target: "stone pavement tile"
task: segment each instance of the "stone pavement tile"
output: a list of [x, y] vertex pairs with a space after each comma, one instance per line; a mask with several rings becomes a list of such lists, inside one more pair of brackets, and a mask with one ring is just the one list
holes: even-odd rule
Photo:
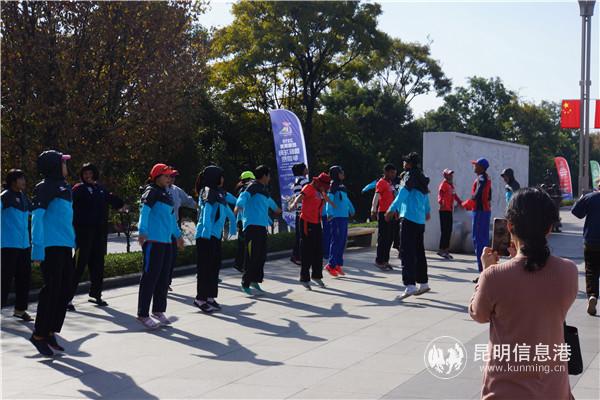
[[200, 395], [198, 398], [217, 399], [281, 399], [289, 397], [300, 391], [297, 387], [287, 386], [277, 386], [253, 385], [234, 383]]
[[326, 343], [328, 347], [338, 347], [350, 351], [358, 350], [371, 353], [377, 353], [389, 347], [394, 344], [399, 343], [401, 339], [393, 337], [380, 337], [375, 340], [368, 337], [357, 335], [348, 335]]
[[405, 382], [383, 396], [384, 399], [421, 399], [425, 398], [430, 399], [460, 399], [473, 398], [480, 395], [480, 380], [464, 379], [459, 377], [446, 380], [439, 379], [434, 377], [428, 372], [424, 371]]
[[206, 379], [203, 375], [203, 370], [197, 370], [197, 376], [186, 379], [169, 376], [170, 377], [163, 377], [144, 382], [143, 387], [137, 386], [106, 396], [107, 399], [123, 400], [124, 399], [131, 400], [138, 399], [142, 400], [151, 399], [188, 399], [199, 398], [202, 394], [216, 389], [225, 385], [231, 381], [224, 379]]
[[342, 369], [367, 358], [374, 353], [365, 352], [360, 349], [349, 351], [347, 349], [325, 345], [313, 350], [304, 353], [296, 357], [287, 360], [285, 364], [290, 365], [316, 367]]
[[381, 395], [374, 393], [343, 392], [339, 392], [331, 390], [325, 385], [323, 386], [306, 389], [287, 398], [292, 399], [352, 399], [369, 400], [373, 400], [378, 399]]
[[425, 369], [423, 354], [406, 354], [402, 355], [394, 354], [388, 354], [384, 351], [369, 357], [349, 367], [348, 370], [365, 373], [374, 372], [390, 372], [402, 374], [411, 374], [413, 375]]
[[286, 386], [298, 388], [298, 390], [307, 388], [313, 386], [325, 378], [329, 377], [339, 372], [339, 369], [327, 368], [312, 366], [306, 366], [282, 365], [265, 369], [250, 375], [237, 381], [236, 384], [251, 385], [280, 386]]
[[600, 398], [600, 389], [596, 388], [589, 388], [576, 386], [572, 391], [572, 393], [575, 399], [580, 400], [596, 400]]
[[347, 369], [324, 379], [318, 385], [333, 391], [347, 391], [355, 393], [363, 393], [374, 394], [381, 396], [385, 394], [403, 382], [411, 378], [412, 374], [402, 374], [392, 370], [387, 372], [377, 371], [370, 371]]
[[600, 371], [595, 369], [589, 369], [584, 371], [578, 380], [575, 386], [577, 388], [579, 387], [600, 390]]

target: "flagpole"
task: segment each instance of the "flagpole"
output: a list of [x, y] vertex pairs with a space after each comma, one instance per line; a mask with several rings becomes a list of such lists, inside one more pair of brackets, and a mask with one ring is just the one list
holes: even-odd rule
[[581, 77], [580, 84], [581, 88], [580, 115], [579, 166], [579, 195], [589, 191], [589, 112], [590, 87], [591, 83], [590, 76], [591, 50], [591, 19], [593, 15], [595, 0], [578, 0], [580, 8], [580, 15], [582, 18], [582, 41], [581, 64]]

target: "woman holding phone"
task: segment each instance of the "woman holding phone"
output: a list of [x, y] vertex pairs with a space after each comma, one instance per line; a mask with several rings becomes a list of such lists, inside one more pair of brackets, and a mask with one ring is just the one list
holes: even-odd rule
[[[490, 343], [488, 349], [507, 346], [513, 351], [518, 346], [528, 346], [527, 359], [521, 356], [518, 360], [496, 357], [491, 353], [483, 377], [482, 398], [554, 398], [567, 399], [572, 398], [568, 376], [567, 361], [557, 357], [551, 352], [564, 343], [563, 321], [577, 294], [578, 286], [577, 266], [571, 261], [551, 255], [546, 239], [558, 217], [558, 212], [551, 198], [544, 192], [535, 188], [527, 188], [515, 192], [510, 201], [507, 212], [507, 227], [512, 237], [511, 259], [500, 264], [498, 252], [485, 246], [481, 259], [483, 270], [470, 303], [469, 312], [474, 320], [481, 323], [490, 323]], [[540, 345], [550, 349], [550, 357], [546, 360], [537, 359], [536, 351]]]

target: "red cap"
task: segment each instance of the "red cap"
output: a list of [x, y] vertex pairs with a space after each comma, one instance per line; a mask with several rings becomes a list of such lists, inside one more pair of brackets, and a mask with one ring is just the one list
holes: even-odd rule
[[153, 180], [157, 178], [158, 176], [163, 175], [172, 175], [174, 171], [173, 169], [165, 164], [161, 163], [158, 163], [153, 166], [150, 173], [150, 178]]
[[172, 173], [169, 175], [174, 176], [178, 176], [179, 174], [178, 170], [177, 170], [172, 167], [169, 167], [172, 169]]
[[317, 184], [325, 189], [329, 187], [331, 180], [331, 178], [327, 173], [323, 172], [316, 177], [313, 177], [313, 179]]

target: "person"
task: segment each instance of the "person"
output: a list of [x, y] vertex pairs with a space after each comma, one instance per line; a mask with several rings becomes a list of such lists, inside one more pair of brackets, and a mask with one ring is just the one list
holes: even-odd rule
[[513, 169], [507, 168], [502, 171], [501, 176], [505, 183], [505, 194], [506, 204], [508, 205], [510, 199], [514, 193], [520, 188], [520, 184], [515, 178]]
[[329, 175], [331, 179], [331, 186], [327, 195], [335, 206], [327, 202], [325, 206], [327, 216], [331, 230], [330, 254], [329, 261], [325, 268], [330, 275], [335, 277], [345, 275], [343, 268], [344, 263], [343, 256], [346, 244], [348, 232], [348, 222], [349, 216], [355, 215], [355, 209], [348, 197], [347, 190], [343, 182], [345, 179], [345, 173], [341, 166], [331, 166], [329, 171]]
[[[405, 292], [398, 296], [396, 300], [402, 300], [413, 295], [420, 295], [429, 291], [426, 256], [425, 255], [424, 242], [425, 222], [430, 219], [430, 208], [428, 191], [429, 178], [425, 176], [419, 167], [420, 159], [418, 153], [412, 152], [404, 158], [403, 164], [405, 172], [403, 179], [403, 184], [398, 194], [386, 212], [385, 219], [390, 222], [397, 214], [402, 218], [400, 243], [401, 243], [402, 276]], [[419, 282], [419, 289], [415, 286]]]
[[453, 211], [455, 202], [461, 207], [462, 202], [456, 193], [453, 182], [454, 171], [450, 169], [444, 169], [443, 173], [443, 179], [439, 186], [438, 191], [439, 216], [440, 220], [440, 230], [441, 232], [438, 255], [443, 258], [449, 260], [453, 259], [449, 252], [451, 235], [453, 226]]
[[[305, 185], [309, 183], [308, 176], [309, 172], [305, 163], [300, 163], [293, 165], [292, 170], [294, 176], [293, 193], [294, 199], [299, 196], [302, 189]], [[295, 240], [291, 260], [295, 265], [301, 265], [300, 243], [301, 237], [300, 221], [301, 208], [302, 204], [299, 203], [296, 210], [295, 221]]]
[[585, 218], [583, 233], [584, 239], [584, 254], [585, 266], [586, 294], [588, 298], [588, 304], [587, 311], [589, 315], [595, 316], [599, 293], [600, 265], [600, 192], [596, 191], [584, 195], [575, 203], [571, 211], [573, 215], [580, 219]]
[[397, 168], [392, 164], [386, 164], [384, 167], [384, 176], [377, 181], [375, 194], [373, 199], [371, 213], [371, 220], [378, 220], [378, 233], [375, 265], [383, 271], [394, 269], [389, 262], [391, 248], [393, 240], [393, 222], [385, 220], [385, 214], [394, 199], [394, 193], [393, 182], [397, 175]]
[[270, 196], [267, 187], [270, 181], [270, 170], [266, 165], [261, 165], [253, 171], [256, 178], [239, 197], [236, 204], [235, 213], [242, 212], [242, 219], [246, 248], [244, 265], [245, 269], [243, 274], [241, 288], [248, 296], [253, 294], [251, 287], [261, 294], [266, 292], [260, 286], [264, 278], [264, 267], [267, 251], [267, 227], [273, 223], [269, 217], [269, 211], [273, 211], [277, 215], [281, 214], [281, 210]]
[[46, 356], [51, 356], [56, 351], [65, 351], [58, 341], [55, 334], [60, 332], [63, 325], [72, 288], [72, 272], [73, 266], [72, 251], [75, 246], [75, 236], [73, 224], [72, 189], [65, 179], [68, 174], [67, 163], [71, 156], [54, 150], [47, 150], [38, 155], [37, 166], [44, 179], [34, 187], [32, 202], [32, 260], [35, 266], [39, 265], [44, 282], [39, 294], [37, 311], [34, 330], [30, 340], [39, 352]]
[[293, 210], [300, 201], [304, 202], [300, 220], [302, 232], [301, 246], [302, 262], [300, 277], [301, 284], [308, 290], [312, 290], [310, 284], [311, 278], [320, 288], [325, 288], [322, 271], [323, 267], [321, 218], [324, 201], [331, 202], [326, 193], [329, 188], [331, 181], [330, 176], [323, 172], [319, 176], [313, 177], [312, 182], [304, 187], [301, 192], [300, 196], [295, 199], [291, 206]]
[[90, 285], [88, 301], [99, 306], [108, 306], [107, 302], [102, 299], [102, 292], [104, 272], [104, 260], [107, 249], [107, 245], [109, 206], [115, 209], [123, 209], [125, 205], [121, 199], [104, 188], [99, 182], [99, 170], [94, 164], [85, 163], [79, 171], [80, 182], [73, 186], [73, 221], [76, 243], [74, 262], [75, 268], [70, 299], [67, 307], [68, 311], [75, 311], [72, 300], [76, 293], [80, 281], [86, 267], [89, 268]]
[[[141, 209], [138, 224], [138, 242], [142, 248], [143, 258], [143, 268], [139, 287], [137, 319], [146, 329], [155, 329], [162, 325], [168, 325], [172, 322], [166, 316], [168, 286], [172, 260], [171, 256], [173, 238], [177, 241], [178, 247], [183, 248], [183, 239], [174, 212], [174, 205], [173, 200], [166, 190], [174, 170], [165, 164], [157, 163], [152, 167], [146, 188], [141, 198]], [[158, 323], [149, 316], [150, 302], [152, 302], [152, 317], [156, 319]]]
[[[176, 177], [179, 176], [179, 172], [171, 166], [169, 167], [174, 171], [169, 177], [169, 183], [166, 190], [173, 200], [174, 213], [178, 226], [181, 226], [180, 208], [184, 207], [189, 209], [196, 210], [197, 206], [195, 200], [182, 189], [179, 186], [175, 185]], [[169, 277], [168, 291], [173, 291], [171, 286], [172, 282], [173, 272], [176, 265], [178, 245], [177, 246], [177, 241], [173, 241], [171, 245], [171, 267]]]
[[197, 294], [193, 303], [204, 313], [211, 313], [222, 308], [216, 300], [218, 294], [218, 280], [221, 261], [221, 240], [226, 219], [229, 219], [231, 224], [235, 224], [235, 217], [226, 200], [226, 193], [223, 188], [224, 182], [224, 173], [220, 167], [212, 165], [205, 168], [196, 181], [196, 192], [199, 198], [199, 215], [196, 230], [197, 270]]
[[[491, 181], [486, 171], [489, 167], [489, 162], [484, 158], [480, 158], [475, 161], [471, 161], [475, 173], [477, 177], [472, 186], [472, 194], [471, 198], [463, 202], [462, 206], [467, 210], [472, 212], [472, 238], [478, 265], [479, 272], [482, 271], [481, 255], [484, 247], [489, 246], [489, 230], [491, 215]], [[474, 284], [478, 282], [478, 277], [473, 280]]]
[[[401, 221], [398, 217], [398, 219], [392, 219], [391, 224], [392, 222], [392, 248], [396, 249], [398, 253], [398, 258], [402, 257], [401, 256], [401, 246], [400, 241], [401, 225]], [[396, 176], [392, 183], [393, 189], [394, 189], [393, 193], [394, 199], [399, 192], [400, 188], [401, 188], [402, 180], [400, 176]]]
[[[243, 221], [242, 223], [243, 212], [239, 212], [236, 217], [237, 235], [237, 250], [235, 258], [234, 268], [243, 274], [245, 268], [244, 264], [245, 258], [245, 240], [243, 230]], [[251, 171], [243, 171], [240, 176], [240, 180], [236, 187], [236, 191], [237, 199], [244, 192], [252, 181], [255, 180], [255, 174]]]
[[29, 322], [34, 319], [27, 313], [31, 274], [31, 255], [29, 231], [29, 219], [31, 204], [25, 193], [26, 181], [24, 172], [19, 169], [10, 169], [5, 178], [4, 189], [0, 195], [2, 207], [1, 216], [1, 284], [1, 307], [6, 307], [10, 290], [14, 279], [15, 287], [15, 300], [13, 316]]
[[[487, 246], [481, 256], [483, 269], [469, 305], [469, 313], [472, 319], [480, 323], [489, 323], [489, 339], [488, 349], [492, 349], [484, 371], [481, 398], [530, 399], [572, 399], [566, 358], [562, 357], [557, 349], [564, 344], [564, 322], [569, 309], [576, 299], [578, 288], [578, 273], [576, 265], [572, 261], [551, 255], [547, 240], [553, 224], [558, 218], [558, 212], [551, 199], [546, 193], [536, 188], [525, 188], [514, 193], [507, 210], [508, 229], [512, 236], [511, 259], [501, 263], [497, 253]], [[512, 354], [510, 358], [494, 350], [507, 348]], [[519, 349], [519, 359], [515, 360], [516, 354], [515, 349]], [[545, 358], [544, 353], [549, 348], [550, 356]]]

